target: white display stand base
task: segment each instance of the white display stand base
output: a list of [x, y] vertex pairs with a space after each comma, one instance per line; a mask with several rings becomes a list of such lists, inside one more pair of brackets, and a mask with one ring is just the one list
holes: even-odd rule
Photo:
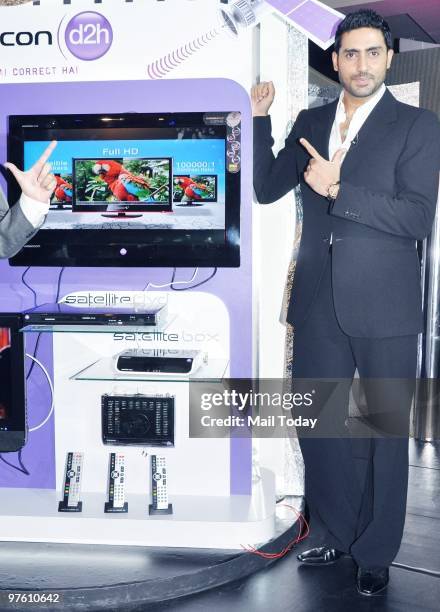
[[104, 514], [105, 495], [87, 492], [82, 495], [83, 509], [81, 513], [61, 513], [57, 511], [60, 493], [54, 490], [26, 489], [1, 489], [2, 513], [0, 524], [0, 541], [15, 541], [176, 547], [242, 550], [243, 545], [255, 545], [269, 541], [275, 535], [275, 480], [273, 472], [262, 468], [260, 480], [254, 484], [252, 495], [212, 496], [170, 496], [174, 514], [149, 516], [148, 511], [149, 497], [145, 495], [129, 495], [128, 500], [128, 514]]

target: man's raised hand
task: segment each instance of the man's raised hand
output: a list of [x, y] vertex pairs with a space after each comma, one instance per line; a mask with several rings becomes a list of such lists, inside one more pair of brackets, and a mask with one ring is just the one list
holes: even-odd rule
[[307, 151], [311, 157], [304, 175], [305, 182], [316, 192], [321, 195], [326, 197], [330, 186], [336, 184], [340, 181], [340, 168], [344, 157], [347, 151], [341, 148], [336, 151], [331, 161], [325, 159], [318, 152], [305, 138], [301, 138], [300, 142]]
[[251, 92], [252, 113], [254, 117], [257, 116], [267, 116], [270, 107], [274, 99], [275, 93], [275, 89], [272, 81], [268, 82], [262, 82], [252, 87]]
[[56, 141], [52, 141], [34, 165], [28, 171], [21, 171], [13, 164], [7, 161], [3, 166], [11, 171], [18, 183], [23, 193], [31, 198], [44, 203], [48, 202], [57, 184], [54, 176], [51, 172], [51, 166], [47, 162], [57, 143]]

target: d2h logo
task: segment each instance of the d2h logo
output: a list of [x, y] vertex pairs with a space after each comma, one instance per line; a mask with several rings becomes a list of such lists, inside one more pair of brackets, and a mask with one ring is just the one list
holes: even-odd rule
[[71, 19], [68, 23], [65, 32], [65, 42], [67, 47], [72, 54], [79, 59], [87, 61], [98, 59], [107, 53], [111, 46], [113, 39], [113, 32], [110, 23], [104, 16], [99, 13], [91, 11], [87, 11], [78, 14]]

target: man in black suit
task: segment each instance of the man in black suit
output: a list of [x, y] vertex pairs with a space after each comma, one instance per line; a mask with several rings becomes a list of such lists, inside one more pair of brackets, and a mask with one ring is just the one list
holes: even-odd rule
[[[357, 564], [357, 587], [360, 594], [373, 595], [388, 586], [388, 568], [399, 550], [405, 518], [408, 471], [408, 425], [416, 368], [418, 335], [422, 330], [420, 266], [415, 242], [429, 235], [436, 210], [440, 164], [440, 127], [436, 115], [398, 102], [383, 84], [392, 60], [392, 37], [387, 23], [373, 11], [363, 10], [348, 15], [338, 27], [332, 59], [343, 89], [339, 100], [323, 107], [302, 111], [277, 158], [273, 154], [269, 110], [275, 95], [273, 83], [261, 83], [251, 90], [254, 119], [254, 187], [259, 203], [272, 203], [300, 184], [303, 203], [303, 228], [287, 319], [294, 327], [294, 379], [338, 379], [342, 381], [328, 400], [316, 403], [322, 424], [320, 436], [298, 434], [305, 465], [305, 497], [311, 513], [311, 526], [320, 526], [323, 544], [297, 556], [303, 564], [323, 566], [349, 553]], [[405, 379], [409, 384], [384, 385], [379, 390], [365, 385], [370, 423], [385, 435], [350, 437], [346, 425], [349, 389], [356, 369], [363, 380]], [[390, 426], [397, 435], [386, 435]]]

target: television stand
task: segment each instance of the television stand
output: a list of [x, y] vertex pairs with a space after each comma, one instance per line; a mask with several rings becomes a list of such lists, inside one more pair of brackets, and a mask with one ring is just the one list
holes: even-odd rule
[[184, 201], [186, 202], [176, 203], [175, 206], [203, 206], [204, 202], [192, 201]]
[[114, 211], [116, 212], [102, 213], [101, 215], [102, 217], [109, 218], [130, 219], [132, 219], [142, 217], [142, 213], [128, 214], [125, 212], [118, 212]]

